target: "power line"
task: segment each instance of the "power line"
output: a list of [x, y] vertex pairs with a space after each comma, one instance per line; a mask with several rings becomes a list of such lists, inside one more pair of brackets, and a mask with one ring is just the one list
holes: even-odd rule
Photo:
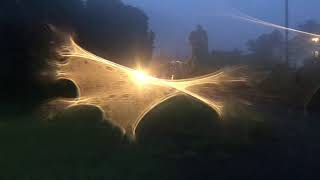
[[289, 0], [285, 0], [285, 26], [287, 29], [285, 31], [285, 59], [287, 64], [289, 65], [289, 57], [290, 59], [289, 54], [289, 28], [288, 30], [289, 26]]

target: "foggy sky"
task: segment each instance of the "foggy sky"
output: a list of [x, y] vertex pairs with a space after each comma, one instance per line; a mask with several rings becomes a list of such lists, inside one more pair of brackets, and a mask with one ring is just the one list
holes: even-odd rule
[[[208, 32], [209, 38], [210, 49], [227, 50], [238, 48], [245, 50], [245, 44], [248, 40], [256, 37], [263, 32], [269, 32], [274, 29], [235, 19], [228, 17], [239, 11], [266, 21], [272, 22], [278, 24], [283, 24], [284, 20], [284, 0], [122, 0], [126, 3], [137, 7], [141, 9], [148, 15], [151, 29], [156, 33], [156, 44], [155, 53], [163, 52], [173, 55], [185, 56], [189, 54], [188, 38], [188, 34], [194, 29], [197, 24], [202, 24]], [[290, 0], [290, 26], [295, 27], [307, 20], [312, 19], [320, 21], [320, 0]]]

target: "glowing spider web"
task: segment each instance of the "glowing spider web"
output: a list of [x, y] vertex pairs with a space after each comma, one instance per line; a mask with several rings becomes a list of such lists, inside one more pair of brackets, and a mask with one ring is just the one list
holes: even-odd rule
[[253, 23], [260, 25], [261, 25], [278, 29], [283, 30], [287, 30], [296, 33], [311, 36], [317, 38], [319, 38], [320, 36], [319, 34], [317, 34], [300, 30], [292, 28], [290, 28], [276, 24], [270, 22], [264, 21], [246, 14], [236, 10], [237, 14], [236, 12], [237, 15], [229, 15], [233, 18], [239, 19], [242, 20]]
[[[59, 55], [68, 58], [67, 63], [59, 62], [56, 64], [57, 70], [57, 79], [67, 79], [72, 81], [77, 86], [79, 93], [79, 98], [73, 99], [58, 99], [49, 103], [52, 110], [56, 111], [79, 105], [92, 105], [98, 107], [104, 112], [105, 118], [123, 130], [123, 132], [133, 137], [135, 136], [135, 130], [142, 118], [152, 109], [163, 102], [171, 98], [180, 94], [184, 94], [208, 105], [221, 116], [223, 111], [224, 103], [225, 99], [229, 96], [233, 97], [235, 101], [240, 100], [236, 95], [238, 92], [233, 88], [229, 87], [236, 84], [248, 83], [247, 76], [241, 74], [242, 67], [236, 67], [226, 68], [214, 73], [199, 77], [174, 81], [156, 78], [149, 75], [140, 70], [134, 70], [97, 56], [85, 50], [77, 45], [71, 37], [64, 47], [58, 51]], [[320, 35], [285, 27], [260, 20], [242, 13], [235, 15], [231, 17], [279, 29], [283, 29], [315, 37], [320, 37]], [[246, 99], [241, 102], [247, 104]], [[255, 93], [247, 93], [252, 95]]]
[[79, 97], [75, 99], [57, 99], [49, 103], [50, 107], [56, 111], [59, 109], [64, 109], [79, 105], [92, 105], [98, 107], [104, 112], [105, 118], [109, 120], [115, 125], [123, 130], [123, 132], [135, 138], [135, 130], [142, 118], [152, 109], [163, 102], [171, 98], [180, 94], [184, 94], [189, 96], [208, 105], [220, 115], [222, 115], [224, 100], [220, 95], [229, 93], [225, 88], [228, 84], [243, 83], [248, 82], [246, 77], [234, 74], [239, 71], [240, 67], [226, 68], [221, 71], [203, 76], [189, 79], [177, 80], [168, 80], [152, 77], [140, 70], [135, 70], [104, 59], [93, 54], [85, 50], [76, 44], [74, 40], [70, 38], [65, 46], [58, 51], [59, 55], [68, 59], [66, 62], [57, 62], [57, 79], [64, 79], [71, 80], [78, 88]]

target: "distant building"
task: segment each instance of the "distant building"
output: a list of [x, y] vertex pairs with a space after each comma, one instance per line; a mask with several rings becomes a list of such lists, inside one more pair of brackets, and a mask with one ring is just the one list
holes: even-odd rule
[[195, 30], [191, 32], [189, 37], [189, 41], [191, 45], [192, 51], [192, 60], [197, 64], [205, 64], [209, 56], [208, 37], [207, 33], [203, 28], [201, 25], [198, 25], [196, 30]]

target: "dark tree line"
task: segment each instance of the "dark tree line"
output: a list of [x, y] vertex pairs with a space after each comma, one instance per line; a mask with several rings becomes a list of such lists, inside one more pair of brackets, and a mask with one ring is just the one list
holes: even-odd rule
[[1, 55], [0, 59], [1, 63], [1, 94], [3, 101], [12, 102], [13, 98], [19, 101], [35, 101], [35, 99], [41, 100], [50, 96], [45, 89], [51, 89], [50, 84], [48, 79], [44, 79], [42, 72], [48, 68], [48, 61], [55, 58], [52, 45], [55, 40], [55, 34], [50, 30], [49, 25], [53, 25], [62, 30], [74, 34], [77, 40], [82, 46], [99, 55], [125, 65], [132, 66], [136, 66], [136, 59], [146, 64], [152, 55], [154, 33], [149, 31], [148, 22], [148, 17], [140, 10], [134, 7], [123, 4], [120, 0], [89, 0], [85, 1], [81, 0], [3, 0], [0, 4], [0, 51]]
[[281, 59], [283, 55], [284, 43], [284, 38], [282, 33], [278, 30], [275, 30], [270, 33], [263, 34], [258, 37], [258, 38], [254, 40], [250, 40], [247, 42], [248, 50], [254, 55], [259, 58], [260, 62], [262, 60], [266, 60], [273, 61]]

